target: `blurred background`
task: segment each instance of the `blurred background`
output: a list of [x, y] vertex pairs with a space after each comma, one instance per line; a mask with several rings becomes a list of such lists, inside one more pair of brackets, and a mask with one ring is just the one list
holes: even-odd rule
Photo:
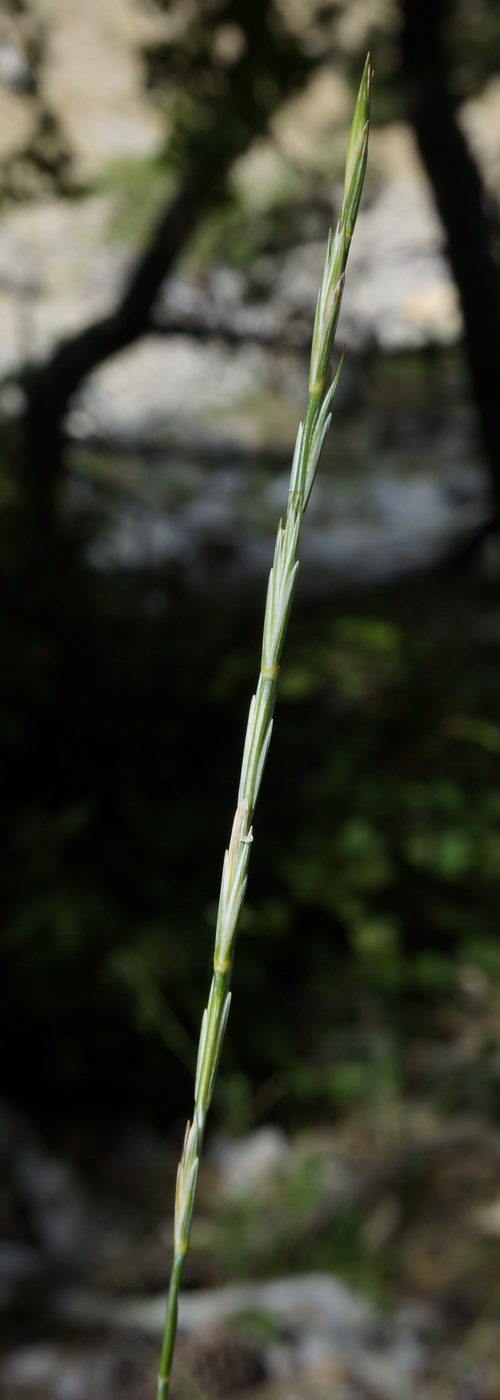
[[322, 464], [304, 529], [299, 584], [284, 660], [273, 743], [255, 826], [255, 849], [233, 980], [233, 1001], [185, 1282], [194, 1295], [236, 1280], [289, 1279], [319, 1272], [325, 1289], [309, 1318], [250, 1290], [234, 1326], [204, 1340], [186, 1315], [176, 1400], [244, 1396], [497, 1400], [500, 1393], [499, 1293], [500, 1217], [500, 10], [491, 0], [30, 0], [4, 0], [0, 8], [0, 309], [1, 919], [0, 1300], [6, 1323], [0, 1394], [7, 1400], [138, 1400], [151, 1394], [162, 1296], [168, 1276], [173, 1188], [209, 978], [220, 869], [233, 811], [248, 702], [256, 679], [266, 582], [306, 388], [313, 316], [327, 233], [339, 210], [349, 118], [368, 47], [376, 70], [368, 178], [351, 256], [338, 340], [348, 348]]

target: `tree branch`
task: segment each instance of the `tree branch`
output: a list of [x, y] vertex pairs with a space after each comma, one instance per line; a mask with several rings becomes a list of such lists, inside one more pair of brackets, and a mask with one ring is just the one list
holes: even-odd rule
[[90, 324], [79, 333], [62, 341], [44, 364], [30, 367], [22, 377], [26, 398], [24, 460], [25, 478], [28, 495], [38, 528], [47, 540], [54, 535], [57, 504], [55, 498], [56, 486], [62, 464], [64, 419], [73, 396], [84, 378], [106, 360], [136, 342], [148, 329], [153, 307], [162, 284], [201, 215], [215, 176], [214, 164], [208, 160], [196, 164], [184, 179], [175, 197], [162, 214], [143, 254], [135, 266], [118, 304], [112, 312]]

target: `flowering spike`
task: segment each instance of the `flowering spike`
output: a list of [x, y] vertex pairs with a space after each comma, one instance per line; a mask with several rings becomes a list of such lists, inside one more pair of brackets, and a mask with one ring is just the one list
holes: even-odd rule
[[357, 98], [351, 126], [346, 158], [344, 187], [348, 193], [353, 176], [359, 164], [360, 156], [360, 143], [363, 132], [369, 126], [371, 89], [373, 74], [371, 66], [371, 56], [368, 52]]
[[334, 236], [330, 231], [313, 332], [307, 411], [298, 431], [292, 467], [286, 520], [279, 525], [267, 593], [260, 676], [249, 710], [237, 806], [229, 846], [224, 858], [215, 941], [213, 977], [207, 1007], [203, 1017], [197, 1065], [193, 1119], [188, 1127], [178, 1173], [174, 1230], [174, 1257], [168, 1296], [164, 1336], [158, 1377], [157, 1400], [167, 1400], [176, 1330], [177, 1307], [183, 1260], [188, 1247], [198, 1169], [208, 1111], [220, 1057], [230, 1002], [229, 987], [235, 941], [245, 893], [252, 838], [251, 822], [270, 743], [282, 645], [290, 613], [298, 564], [297, 555], [302, 522], [331, 417], [330, 409], [343, 361], [331, 383], [330, 360], [343, 292], [345, 268], [360, 201], [366, 166], [371, 70], [368, 57], [355, 108], [347, 152], [343, 206]]

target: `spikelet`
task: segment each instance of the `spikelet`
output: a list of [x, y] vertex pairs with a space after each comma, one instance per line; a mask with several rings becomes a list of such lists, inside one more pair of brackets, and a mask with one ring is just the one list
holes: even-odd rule
[[178, 1169], [174, 1228], [174, 1257], [168, 1298], [163, 1346], [158, 1379], [157, 1400], [167, 1399], [175, 1338], [177, 1307], [183, 1261], [188, 1248], [198, 1169], [205, 1127], [230, 1006], [230, 981], [235, 940], [246, 889], [248, 866], [253, 837], [251, 824], [271, 737], [280, 659], [291, 607], [298, 566], [297, 554], [303, 517], [309, 499], [331, 417], [330, 409], [343, 361], [331, 381], [331, 356], [341, 305], [347, 259], [362, 192], [367, 158], [371, 70], [368, 56], [359, 90], [348, 145], [342, 206], [335, 235], [330, 233], [316, 311], [312, 343], [308, 402], [304, 420], [299, 427], [292, 467], [285, 525], [280, 522], [267, 592], [260, 675], [249, 711], [238, 798], [229, 847], [224, 859], [215, 942], [213, 978], [200, 1036], [192, 1123], [187, 1126], [182, 1158]]

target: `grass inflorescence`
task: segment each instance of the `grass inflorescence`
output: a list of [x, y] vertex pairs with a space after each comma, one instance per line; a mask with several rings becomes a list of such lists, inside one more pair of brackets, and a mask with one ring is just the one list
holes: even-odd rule
[[235, 940], [246, 889], [250, 853], [253, 839], [252, 820], [271, 738], [281, 654], [290, 613], [298, 566], [297, 555], [301, 528], [331, 417], [331, 407], [341, 366], [332, 380], [331, 359], [343, 293], [346, 264], [361, 197], [367, 162], [371, 68], [368, 56], [358, 94], [348, 144], [342, 205], [336, 231], [330, 234], [318, 300], [312, 341], [307, 408], [303, 422], [299, 426], [292, 466], [286, 518], [279, 525], [267, 593], [260, 672], [255, 693], [250, 704], [237, 803], [229, 845], [224, 860], [216, 930], [212, 984], [200, 1034], [192, 1121], [187, 1125], [181, 1161], [178, 1168], [174, 1220], [174, 1252], [157, 1389], [157, 1400], [164, 1400], [168, 1393], [175, 1340], [178, 1298], [184, 1260], [188, 1249], [200, 1154], [230, 1006], [230, 986]]

